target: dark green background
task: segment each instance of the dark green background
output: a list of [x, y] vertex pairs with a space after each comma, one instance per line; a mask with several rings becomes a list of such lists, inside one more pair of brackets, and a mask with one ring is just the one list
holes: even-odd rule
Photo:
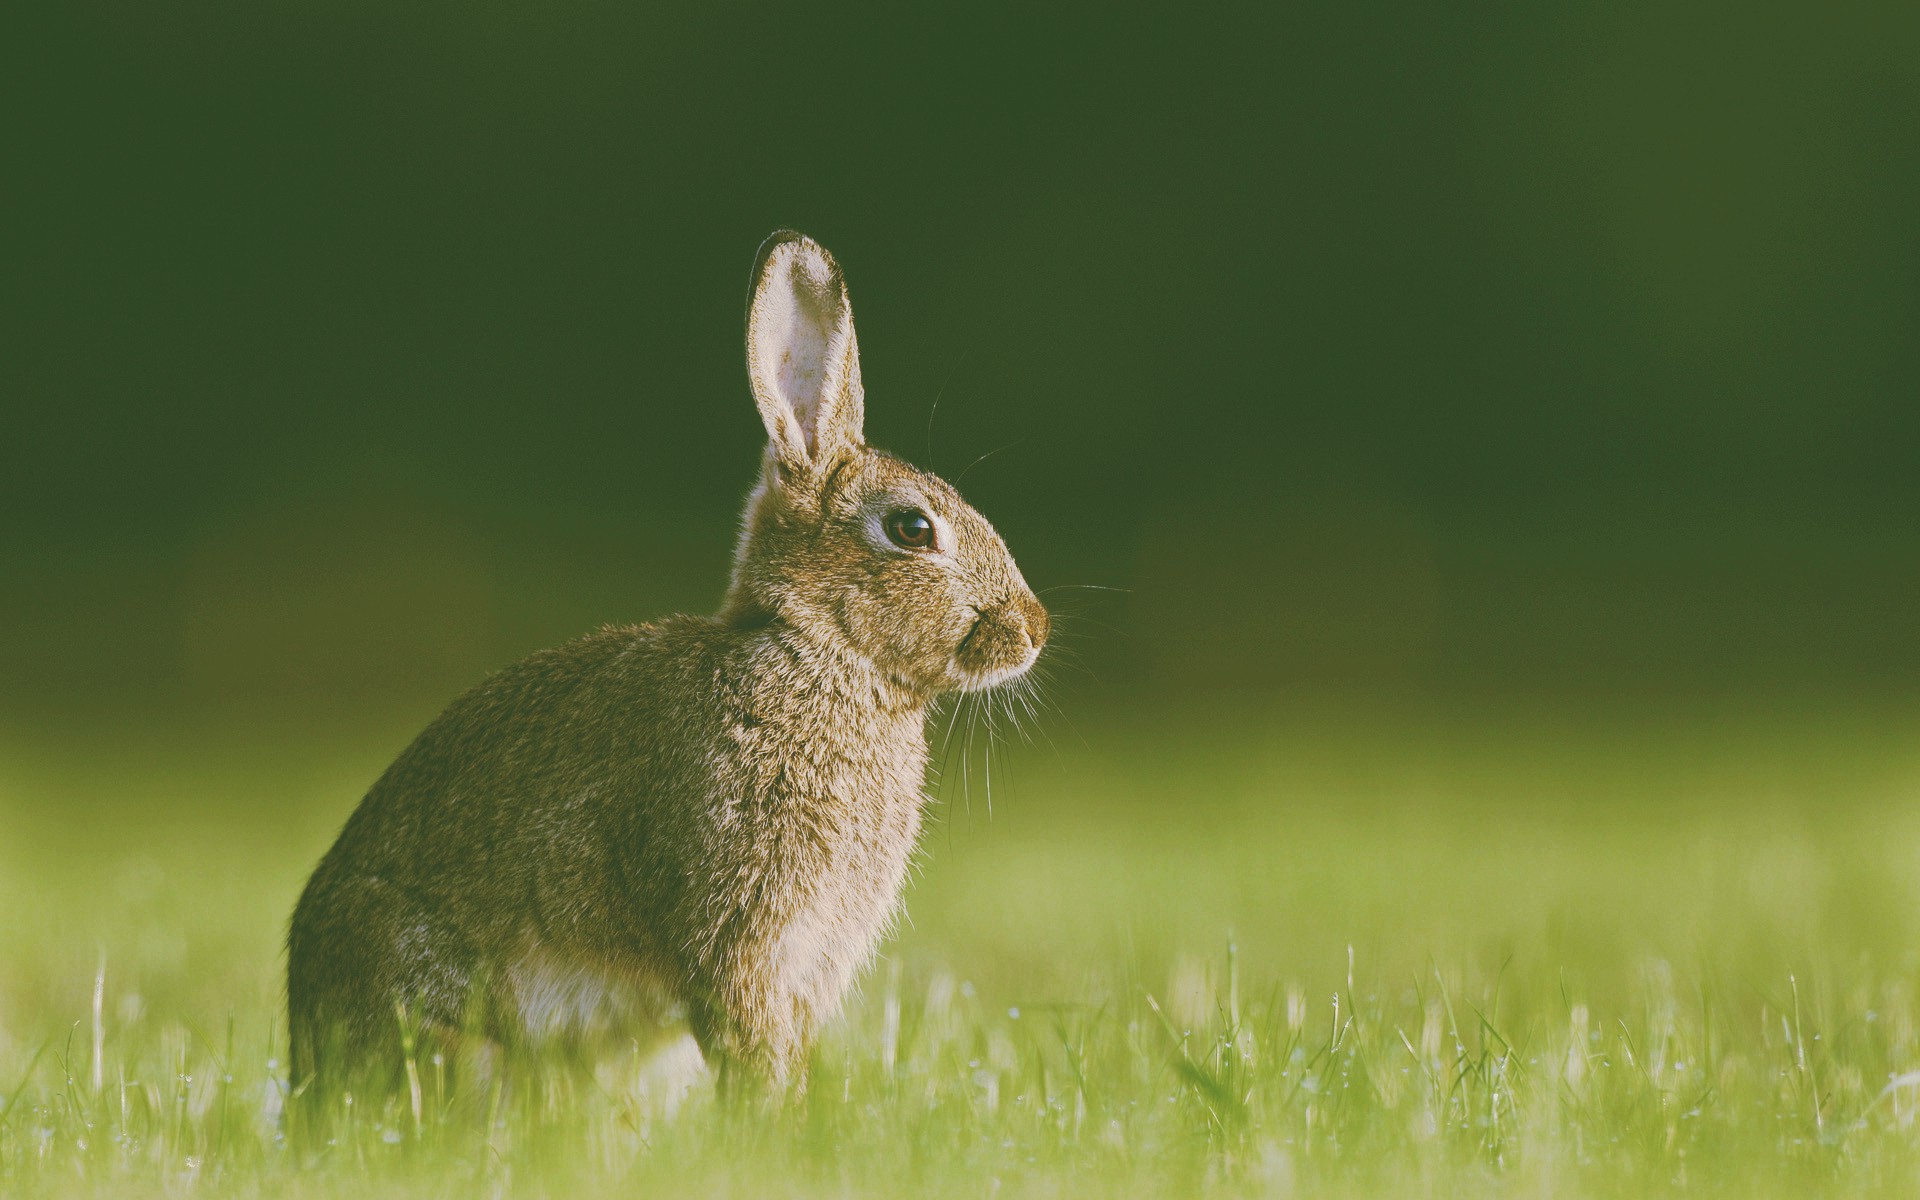
[[843, 260], [860, 315], [872, 439], [952, 475], [1002, 445], [963, 485], [1007, 536], [1034, 583], [1130, 587], [1071, 600], [1093, 684], [1069, 681], [1069, 703], [1130, 705], [1261, 690], [1304, 695], [1717, 697], [1912, 692], [1920, 652], [1920, 7], [1631, 4], [1288, 4], [1211, 8], [649, 5], [565, 3], [33, 3], [5, 18], [0, 351], [0, 706], [11, 723], [190, 713], [427, 712], [490, 667], [601, 622], [714, 605], [760, 435], [739, 361], [746, 270], [758, 240], [782, 224], [812, 232]]

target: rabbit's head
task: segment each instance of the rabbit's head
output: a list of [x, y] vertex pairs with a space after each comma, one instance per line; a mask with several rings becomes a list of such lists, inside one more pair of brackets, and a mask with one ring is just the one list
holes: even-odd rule
[[871, 664], [892, 685], [923, 700], [951, 690], [978, 690], [1017, 677], [1033, 664], [1048, 636], [1049, 619], [993, 527], [945, 481], [867, 445], [863, 435], [864, 398], [852, 313], [841, 271], [824, 247], [784, 230], [767, 239], [756, 260], [747, 326], [747, 365], [754, 398], [770, 438], [758, 482], [748, 501], [723, 618], [736, 623], [783, 621], [810, 638]]

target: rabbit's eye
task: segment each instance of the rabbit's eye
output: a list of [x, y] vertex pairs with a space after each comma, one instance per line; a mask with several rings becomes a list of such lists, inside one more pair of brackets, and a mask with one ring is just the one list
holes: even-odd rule
[[935, 539], [935, 529], [929, 517], [917, 509], [899, 509], [888, 513], [883, 522], [886, 534], [892, 542], [905, 549], [932, 549]]

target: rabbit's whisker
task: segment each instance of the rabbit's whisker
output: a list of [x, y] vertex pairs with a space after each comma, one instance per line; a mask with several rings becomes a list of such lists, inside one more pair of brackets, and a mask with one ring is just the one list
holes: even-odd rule
[[[1126, 631], [1110, 623], [1081, 614], [1071, 614], [1068, 619], [1074, 623], [1081, 623], [1093, 625], [1105, 630], [1116, 638], [1129, 639]], [[1070, 631], [1066, 636], [1073, 636]], [[1054, 636], [1061, 636], [1057, 632]]]
[[[955, 782], [951, 771], [952, 755], [956, 746], [955, 735], [961, 725], [965, 699], [964, 695], [954, 697], [947, 710], [946, 730], [942, 742], [936, 772], [936, 795], [942, 797], [950, 813], [952, 807]], [[961, 750], [963, 773], [965, 766], [965, 753], [963, 745]], [[951, 836], [951, 821], [948, 826]]]
[[960, 367], [966, 360], [967, 352], [962, 352], [946, 375], [936, 393], [930, 408], [926, 431], [926, 446], [927, 460], [931, 463], [934, 459], [932, 440], [935, 419], [940, 402], [947, 387]]
[[957, 488], [971, 470], [986, 460], [995, 456], [1006, 450], [1014, 448], [1024, 443], [1025, 438], [1021, 438], [983, 453], [974, 460], [953, 479], [952, 484]]
[[985, 796], [985, 811], [990, 822], [993, 814], [992, 778], [993, 752], [996, 734], [995, 728], [992, 690], [983, 693], [983, 702], [985, 733], [983, 748], [983, 773]]

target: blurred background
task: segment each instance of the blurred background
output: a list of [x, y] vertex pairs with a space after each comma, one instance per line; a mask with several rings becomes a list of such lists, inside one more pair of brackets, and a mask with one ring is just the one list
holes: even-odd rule
[[1023, 5], [914, 12], [894, 6], [80, 3], [9, 16], [5, 186], [0, 718], [15, 728], [180, 717], [416, 722], [492, 667], [596, 625], [716, 605], [735, 516], [761, 441], [740, 362], [746, 272], [759, 239], [783, 224], [813, 233], [843, 260], [860, 316], [873, 441], [945, 472], [1000, 525], [1034, 583], [1128, 588], [1051, 597], [1085, 616], [1073, 705], [1126, 709], [1283, 696], [1452, 705], [1466, 697], [1718, 704], [1732, 697], [1908, 696], [1920, 672], [1920, 305], [1919, 16], [1907, 5], [1761, 13], [1745, 5], [1249, 5], [1175, 14]]
[[64, 0], [0, 16], [0, 958], [0, 1079], [85, 1011], [103, 961], [107, 1011], [275, 1038], [281, 929], [297, 888], [369, 781], [450, 697], [506, 662], [594, 627], [718, 604], [737, 512], [763, 442], [741, 364], [747, 269], [770, 229], [805, 229], [841, 258], [859, 314], [871, 440], [961, 481], [1065, 619], [1048, 714], [1034, 740], [987, 762], [953, 759], [897, 953], [916, 971], [952, 970], [1004, 1004], [1095, 995], [1131, 970], [1153, 988], [1238, 937], [1250, 975], [1333, 988], [1456, 967], [1496, 991], [1510, 961], [1536, 997], [1628, 998], [1650, 955], [1776, 996], [1791, 971], [1851, 996], [1861, 961], [1920, 976], [1920, 153], [1920, 8], [1910, 5], [1296, 3], [1212, 8], [809, 6]]

